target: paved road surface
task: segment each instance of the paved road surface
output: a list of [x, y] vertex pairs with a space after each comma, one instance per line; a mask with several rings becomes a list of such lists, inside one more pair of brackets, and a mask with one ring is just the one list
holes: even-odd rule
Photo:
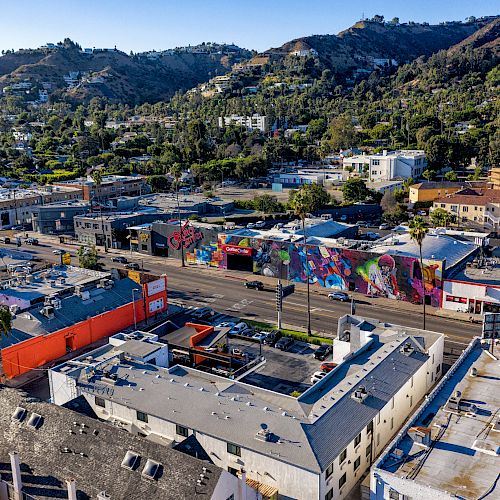
[[[248, 319], [268, 321], [276, 321], [274, 290], [264, 291], [249, 290], [244, 287], [242, 278], [232, 271], [206, 272], [202, 269], [193, 267], [181, 268], [169, 259], [133, 254], [126, 257], [130, 260], [143, 265], [144, 269], [155, 274], [167, 273], [168, 279], [169, 299], [188, 305], [197, 306], [209, 306], [218, 312], [235, 315]], [[331, 334], [335, 334], [337, 318], [350, 311], [350, 303], [333, 302], [324, 295], [311, 294], [312, 320], [312, 330]], [[472, 337], [480, 333], [480, 326], [441, 317], [427, 316], [427, 329], [446, 333], [448, 346], [462, 348]], [[366, 302], [357, 304], [357, 314], [411, 327], [422, 327], [422, 315]], [[302, 291], [284, 299], [283, 324], [306, 328], [306, 296]], [[60, 257], [52, 253], [54, 246], [42, 245], [35, 247], [27, 247], [23, 245], [22, 250], [30, 250], [38, 256], [51, 262], [58, 262]], [[101, 263], [106, 267], [120, 267], [123, 265], [110, 262], [111, 255], [106, 255], [101, 251]], [[72, 255], [76, 255], [76, 247], [66, 246]]]

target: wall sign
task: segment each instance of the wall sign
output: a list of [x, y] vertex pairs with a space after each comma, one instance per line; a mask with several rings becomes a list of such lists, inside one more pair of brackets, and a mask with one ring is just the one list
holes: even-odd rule
[[235, 255], [252, 256], [252, 248], [245, 247], [241, 247], [236, 245], [223, 245], [223, 250], [228, 254]]
[[165, 289], [165, 279], [161, 278], [154, 281], [147, 283], [147, 291], [148, 297], [153, 295], [164, 291]]
[[174, 250], [179, 250], [181, 246], [185, 249], [189, 248], [197, 242], [203, 239], [203, 235], [199, 228], [194, 227], [190, 225], [189, 221], [186, 221], [182, 227], [180, 231], [175, 231], [168, 237], [167, 242], [169, 247]]

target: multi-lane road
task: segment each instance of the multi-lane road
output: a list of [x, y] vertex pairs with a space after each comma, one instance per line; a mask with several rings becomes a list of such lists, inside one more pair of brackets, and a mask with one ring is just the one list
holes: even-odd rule
[[[131, 261], [138, 262], [146, 270], [154, 274], [167, 273], [168, 279], [169, 299], [187, 306], [208, 306], [219, 312], [249, 319], [276, 322], [274, 289], [270, 286], [264, 291], [248, 290], [243, 285], [245, 274], [230, 271], [218, 270], [206, 270], [199, 267], [190, 267], [182, 268], [174, 260], [121, 252]], [[350, 304], [330, 301], [325, 295], [313, 293], [311, 296], [312, 330], [332, 335], [336, 332], [337, 319], [350, 311]], [[377, 304], [375, 300], [366, 301], [361, 298], [356, 307], [356, 314], [375, 318], [410, 327], [422, 327], [422, 315], [413, 311], [406, 311], [401, 303], [391, 309], [385, 304]], [[447, 337], [448, 348], [462, 349], [474, 335], [480, 334], [480, 326], [451, 319], [427, 315], [427, 329], [444, 333]], [[298, 286], [297, 292], [284, 300], [283, 326], [306, 327], [306, 296], [302, 287]], [[31, 251], [40, 258], [52, 262], [58, 262], [61, 258], [53, 253], [54, 247], [44, 243], [36, 247], [22, 247], [23, 250]], [[111, 261], [111, 257], [117, 253], [105, 254], [101, 251], [100, 263], [106, 268], [123, 266]], [[68, 250], [75, 257], [77, 247], [57, 244], [57, 248]]]

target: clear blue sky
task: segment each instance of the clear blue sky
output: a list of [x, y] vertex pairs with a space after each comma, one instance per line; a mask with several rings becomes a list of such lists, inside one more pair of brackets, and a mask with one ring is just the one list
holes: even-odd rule
[[469, 16], [493, 15], [498, 13], [498, 0], [349, 0], [100, 0], [1, 0], [0, 5], [0, 49], [34, 48], [49, 42], [58, 42], [68, 37], [86, 47], [116, 47], [127, 52], [169, 48], [206, 41], [233, 42], [240, 46], [261, 51], [297, 37], [313, 34], [334, 34], [350, 26], [364, 15], [369, 18], [376, 14], [384, 15], [388, 20], [397, 15], [402, 22], [410, 20], [436, 23], [446, 20], [462, 20]]

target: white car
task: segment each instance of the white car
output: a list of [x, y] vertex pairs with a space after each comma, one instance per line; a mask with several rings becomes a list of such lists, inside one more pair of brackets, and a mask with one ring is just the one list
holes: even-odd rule
[[319, 381], [323, 379], [327, 374], [326, 372], [320, 371], [316, 371], [311, 377], [311, 383], [314, 384]]
[[235, 322], [231, 322], [227, 321], [228, 322], [223, 322], [216, 325], [216, 328], [233, 328], [236, 324]]
[[233, 326], [229, 332], [229, 334], [236, 335], [241, 335], [248, 331], [250, 331], [250, 327], [245, 323], [241, 322]]
[[248, 223], [246, 226], [246, 228], [250, 229], [254, 229], [256, 227], [255, 223]]
[[266, 224], [265, 221], [259, 221], [255, 223], [255, 227], [258, 228], [264, 228]]
[[64, 251], [60, 249], [55, 249], [57, 250], [53, 250], [52, 253], [56, 255], [61, 255], [65, 252]]
[[255, 333], [252, 337], [252, 338], [261, 342], [268, 336], [268, 332], [266, 332], [262, 331], [262, 332]]

